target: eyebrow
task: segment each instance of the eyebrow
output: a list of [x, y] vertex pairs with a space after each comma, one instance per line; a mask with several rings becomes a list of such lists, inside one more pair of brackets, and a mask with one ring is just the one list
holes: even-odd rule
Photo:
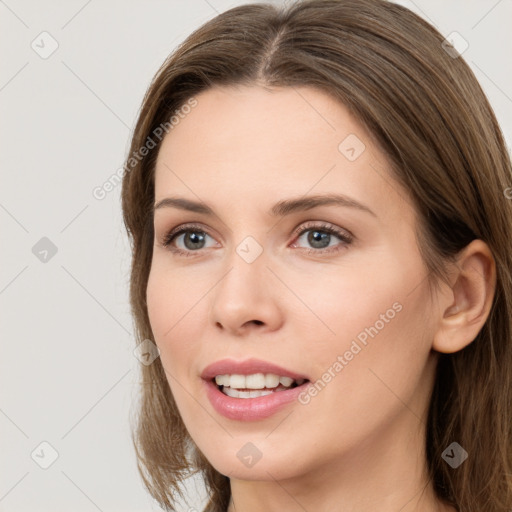
[[[279, 201], [269, 210], [268, 215], [275, 217], [283, 217], [301, 211], [306, 211], [321, 206], [337, 206], [353, 208], [370, 214], [376, 217], [378, 216], [367, 206], [346, 195], [338, 194], [328, 194], [326, 195], [317, 195], [295, 198]], [[215, 215], [213, 209], [207, 204], [202, 202], [198, 202], [179, 197], [167, 197], [157, 202], [154, 206], [153, 211], [163, 208], [175, 208], [206, 215]]]

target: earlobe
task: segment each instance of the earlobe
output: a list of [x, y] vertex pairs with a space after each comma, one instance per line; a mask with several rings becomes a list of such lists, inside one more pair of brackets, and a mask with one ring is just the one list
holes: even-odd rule
[[463, 349], [475, 339], [487, 320], [493, 301], [496, 285], [496, 271], [494, 258], [487, 244], [481, 240], [477, 239], [464, 248], [458, 258], [451, 286], [439, 301], [439, 316], [438, 329], [434, 336], [432, 348], [440, 353], [453, 353]]

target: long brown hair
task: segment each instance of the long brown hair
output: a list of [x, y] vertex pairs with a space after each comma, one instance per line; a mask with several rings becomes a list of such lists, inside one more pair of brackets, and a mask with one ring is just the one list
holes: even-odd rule
[[[154, 167], [163, 134], [170, 133], [183, 108], [197, 94], [215, 85], [313, 86], [337, 98], [364, 125], [392, 164], [395, 179], [408, 190], [419, 215], [418, 244], [434, 284], [446, 279], [445, 263], [452, 260], [472, 239], [479, 238], [489, 245], [496, 262], [497, 282], [492, 308], [486, 323], [473, 342], [457, 353], [440, 355], [428, 417], [426, 443], [429, 474], [438, 498], [464, 512], [504, 512], [512, 509], [512, 328], [512, 206], [507, 191], [512, 190], [512, 173], [510, 157], [492, 108], [467, 63], [443, 43], [444, 37], [428, 23], [405, 7], [382, 0], [304, 0], [279, 8], [269, 4], [243, 5], [223, 12], [195, 31], [166, 59], [147, 90], [135, 128], [123, 178], [122, 201], [124, 221], [132, 246], [130, 297], [137, 340], [153, 339], [146, 303], [146, 290], [152, 259], [153, 236]], [[200, 472], [209, 495], [208, 512], [225, 512], [230, 498], [229, 479], [215, 470], [193, 443], [180, 417], [159, 357], [151, 365], [141, 366], [142, 383], [136, 430], [132, 433], [139, 471], [148, 490], [165, 510], [174, 510], [176, 494], [183, 497], [181, 485], [188, 476]], [[469, 453], [468, 459], [454, 471], [441, 457], [443, 451], [455, 440]], [[140, 155], [151, 139], [154, 147]]]

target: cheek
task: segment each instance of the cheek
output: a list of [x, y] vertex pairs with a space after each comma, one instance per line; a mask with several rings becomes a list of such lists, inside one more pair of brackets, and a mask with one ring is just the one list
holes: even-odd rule
[[[369, 272], [367, 267], [364, 275], [355, 273], [344, 276], [342, 280], [330, 279], [331, 292], [324, 295], [324, 306], [318, 308], [318, 314], [334, 333], [316, 337], [319, 341], [312, 344], [313, 336], [304, 334], [310, 341], [308, 351], [314, 372], [313, 377], [318, 381], [319, 397], [313, 407], [318, 414], [330, 404], [344, 402], [343, 410], [366, 417], [373, 414], [382, 418], [396, 409], [398, 397], [407, 402], [419, 385], [431, 350], [431, 343], [435, 325], [429, 319], [429, 294], [426, 282], [419, 278], [421, 274], [415, 270], [411, 273], [398, 268]], [[336, 423], [344, 421], [344, 411], [338, 416], [335, 411]], [[319, 290], [311, 291], [312, 299]], [[418, 285], [410, 276], [417, 276]], [[366, 288], [361, 287], [361, 283], [366, 283]]]
[[[160, 352], [160, 361], [163, 367], [170, 390], [180, 415], [188, 431], [197, 442], [204, 437], [205, 412], [203, 407], [198, 406], [199, 388], [200, 382], [197, 363], [201, 353], [201, 342], [204, 331], [203, 319], [204, 311], [198, 301], [203, 294], [197, 294], [188, 287], [182, 285], [182, 279], [176, 279], [170, 276], [163, 278], [155, 273], [148, 281], [147, 296], [148, 313], [152, 331], [155, 337], [155, 342]], [[196, 399], [190, 399], [193, 395], [197, 395]], [[211, 425], [212, 430], [216, 425]]]
[[190, 401], [189, 389], [191, 380], [197, 379], [197, 375], [193, 374], [199, 348], [197, 340], [201, 339], [201, 324], [199, 320], [199, 309], [193, 307], [197, 302], [194, 292], [184, 285], [182, 279], [176, 278], [176, 274], [166, 275], [152, 270], [149, 277], [146, 295], [149, 319], [155, 342], [160, 352], [160, 361], [164, 369], [169, 387], [182, 417], [189, 418], [195, 418], [201, 424], [197, 417], [198, 411], [194, 409], [194, 403]]
[[[155, 342], [159, 349], [162, 363], [167, 372], [179, 379], [190, 377], [187, 373], [194, 366], [189, 363], [194, 359], [194, 352], [200, 349], [197, 345], [204, 330], [203, 316], [205, 311], [201, 311], [200, 297], [204, 296], [204, 290], [194, 289], [187, 285], [189, 281], [182, 278], [175, 272], [171, 274], [159, 271], [158, 267], [150, 273], [146, 294], [149, 319]], [[170, 383], [172, 388], [172, 379]]]
[[167, 333], [173, 326], [173, 317], [175, 313], [175, 307], [174, 293], [170, 293], [170, 287], [165, 279], [161, 278], [160, 273], [152, 268], [149, 276], [146, 294], [146, 298], [148, 313], [152, 331], [157, 345], [161, 345]]
[[317, 391], [302, 396], [304, 432], [311, 431], [311, 422], [321, 422], [324, 436], [330, 440], [322, 455], [327, 459], [333, 452], [345, 450], [349, 446], [359, 446], [363, 440], [375, 437], [400, 414], [422, 416], [422, 404], [429, 398], [423, 394], [429, 390], [427, 362], [431, 353], [429, 338], [431, 327], [425, 323], [427, 295], [423, 286], [410, 293], [410, 287], [395, 288], [391, 287], [374, 294], [351, 299], [331, 297], [319, 314], [337, 334], [318, 337], [321, 343], [310, 343], [307, 349], [314, 385]]
[[311, 310], [296, 316], [301, 323], [300, 330], [305, 349], [311, 354], [311, 362], [314, 375], [318, 378], [341, 356], [346, 355], [347, 366], [356, 368], [353, 378], [360, 378], [363, 366], [367, 375], [369, 365], [379, 368], [383, 366], [399, 368], [408, 358], [422, 365], [430, 350], [432, 329], [427, 323], [429, 298], [421, 262], [411, 259], [404, 261], [392, 254], [387, 258], [380, 258], [378, 264], [366, 264], [346, 270], [338, 267], [329, 268], [313, 279], [295, 278], [295, 292]]
[[[147, 285], [146, 296], [149, 317], [153, 333], [157, 340], [165, 343], [174, 336], [176, 331], [184, 324], [195, 325], [197, 321], [197, 310], [195, 306], [207, 290], [207, 286], [197, 273], [190, 273], [177, 269], [167, 268], [162, 258], [157, 258], [153, 262]], [[191, 322], [194, 318], [196, 322]]]

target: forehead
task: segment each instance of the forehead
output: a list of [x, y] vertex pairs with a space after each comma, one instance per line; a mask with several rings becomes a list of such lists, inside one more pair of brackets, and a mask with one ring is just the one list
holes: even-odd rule
[[155, 171], [155, 199], [162, 199], [166, 194], [181, 195], [196, 200], [213, 196], [221, 203], [227, 201], [233, 204], [243, 199], [243, 206], [260, 207], [264, 209], [286, 196], [333, 192], [346, 194], [372, 205], [373, 210], [386, 210], [385, 199], [398, 199], [382, 193], [384, 187], [394, 189], [394, 195], [400, 194], [397, 184], [382, 177], [388, 171], [388, 163], [372, 142], [368, 133], [341, 103], [321, 91], [310, 87], [267, 89], [260, 87], [215, 87], [196, 96], [197, 103], [164, 138], [159, 151]]
[[348, 112], [344, 106], [322, 92], [309, 87], [268, 89], [260, 87], [215, 87], [196, 96], [197, 105], [188, 112], [164, 139], [160, 152], [161, 156], [169, 157], [174, 163], [184, 161], [201, 163], [204, 159], [226, 164], [226, 160], [243, 159], [246, 168], [255, 157], [259, 163], [265, 163], [267, 167], [274, 167], [283, 160], [299, 160], [308, 155], [317, 159], [321, 153], [325, 162], [338, 156], [338, 144], [345, 135], [353, 134], [365, 140], [369, 137]]

